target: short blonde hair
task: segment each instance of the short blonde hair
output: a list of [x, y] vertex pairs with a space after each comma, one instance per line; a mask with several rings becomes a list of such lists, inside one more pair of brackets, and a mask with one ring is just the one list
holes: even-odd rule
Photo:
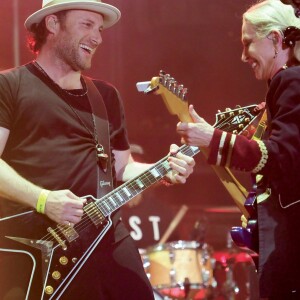
[[[260, 38], [266, 37], [270, 32], [275, 31], [280, 32], [282, 36], [285, 29], [290, 26], [294, 26], [300, 29], [300, 19], [296, 17], [294, 9], [291, 5], [284, 4], [279, 0], [265, 0], [259, 2], [248, 9], [243, 15], [243, 22], [247, 22], [254, 26], [257, 36]], [[295, 46], [292, 50], [295, 58], [300, 62], [300, 43], [296, 42]]]

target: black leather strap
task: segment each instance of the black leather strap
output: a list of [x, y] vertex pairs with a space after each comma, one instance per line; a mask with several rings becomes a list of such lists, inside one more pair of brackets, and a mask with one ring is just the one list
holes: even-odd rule
[[105, 104], [102, 96], [97, 88], [91, 79], [87, 77], [84, 77], [88, 90], [88, 96], [94, 117], [98, 142], [104, 147], [104, 152], [108, 155], [107, 168], [105, 171], [98, 163], [98, 172], [97, 195], [98, 198], [110, 192], [113, 188], [113, 180], [111, 162], [110, 139], [109, 124], [108, 117]]

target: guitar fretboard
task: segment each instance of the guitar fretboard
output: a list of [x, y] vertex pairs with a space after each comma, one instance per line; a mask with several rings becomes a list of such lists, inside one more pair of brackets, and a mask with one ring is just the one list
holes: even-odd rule
[[[142, 192], [155, 183], [161, 180], [171, 169], [171, 168], [168, 162], [168, 156], [166, 156], [150, 168], [130, 181], [123, 184], [106, 195], [96, 201], [96, 205], [105, 217], [109, 215], [129, 201], [134, 197]], [[180, 152], [190, 157], [192, 157], [201, 151], [197, 147], [184, 145], [180, 147], [178, 152]]]

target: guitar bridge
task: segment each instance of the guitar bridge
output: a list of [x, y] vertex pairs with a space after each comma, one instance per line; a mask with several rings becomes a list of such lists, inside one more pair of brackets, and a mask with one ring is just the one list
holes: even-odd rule
[[73, 227], [66, 225], [58, 224], [57, 227], [65, 237], [69, 243], [73, 241], [79, 237], [79, 235]]
[[62, 248], [63, 250], [67, 250], [67, 245], [66, 247], [65, 241], [63, 241], [60, 237], [55, 231], [55, 230], [50, 227], [47, 230], [54, 238]]

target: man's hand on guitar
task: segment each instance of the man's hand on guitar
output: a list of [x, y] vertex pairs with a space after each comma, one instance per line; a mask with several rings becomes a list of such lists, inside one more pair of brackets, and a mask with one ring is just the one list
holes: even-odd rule
[[166, 181], [172, 184], [184, 184], [189, 176], [193, 171], [194, 165], [195, 167], [195, 162], [193, 158], [182, 153], [178, 152], [179, 147], [177, 145], [173, 144], [170, 147], [170, 156], [168, 159], [169, 164], [172, 169], [165, 177]]
[[194, 109], [193, 105], [189, 105], [189, 111], [190, 115], [194, 123], [179, 122], [177, 125], [177, 131], [181, 136], [181, 142], [184, 144], [207, 148], [209, 145], [213, 135], [214, 127], [207, 123], [204, 119], [200, 117]]
[[71, 225], [79, 222], [83, 214], [83, 206], [87, 199], [82, 199], [78, 197], [69, 190], [61, 190], [57, 191], [51, 191], [47, 198], [45, 209], [45, 213], [49, 218], [57, 223], [67, 225]]

